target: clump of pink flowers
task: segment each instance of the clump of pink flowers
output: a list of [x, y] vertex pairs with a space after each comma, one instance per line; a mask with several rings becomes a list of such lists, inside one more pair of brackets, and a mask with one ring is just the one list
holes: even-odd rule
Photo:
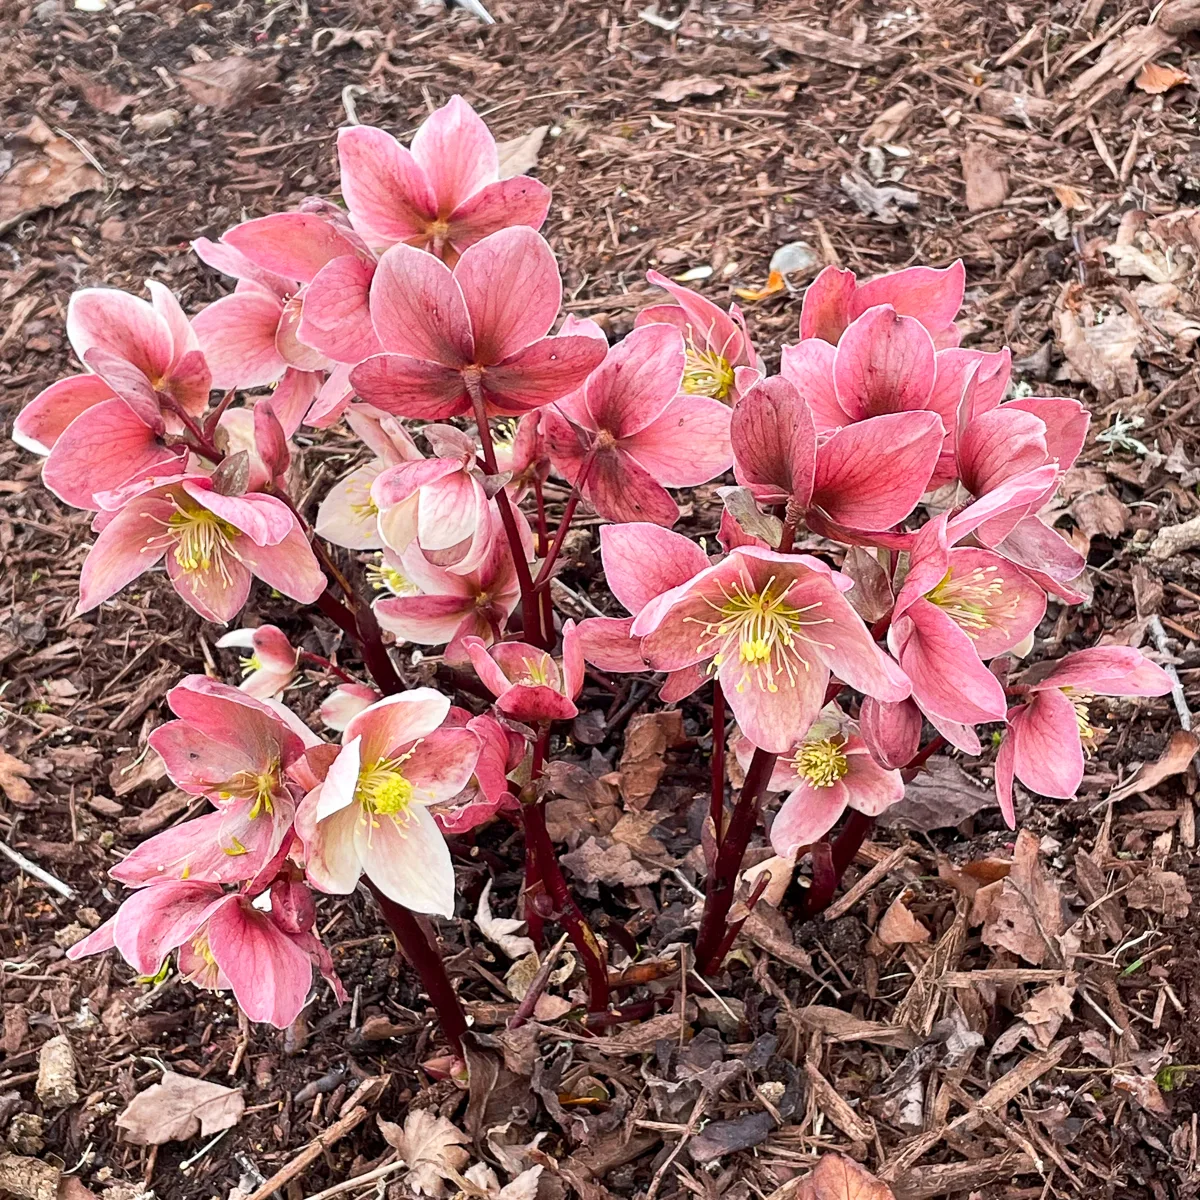
[[[705, 973], [718, 969], [738, 929], [727, 922], [745, 852], [769, 795], [770, 840], [780, 857], [814, 864], [809, 911], [828, 901], [837, 872], [930, 756], [946, 745], [973, 756], [997, 744], [989, 764], [1004, 820], [1015, 826], [1018, 786], [1051, 799], [1074, 795], [1094, 733], [1088, 707], [1094, 695], [1150, 697], [1170, 691], [1168, 673], [1134, 649], [1100, 644], [1021, 670], [1049, 605], [1082, 600], [1085, 561], [1040, 515], [1085, 442], [1088, 413], [1072, 398], [1009, 398], [1010, 355], [959, 347], [965, 269], [916, 267], [867, 281], [831, 265], [809, 287], [778, 375], [769, 377], [736, 305], [728, 310], [651, 271], [655, 297], [614, 345], [596, 323], [561, 317], [562, 285], [555, 253], [541, 233], [550, 192], [534, 179], [500, 179], [495, 139], [466, 102], [454, 96], [404, 146], [385, 130], [359, 126], [341, 131], [341, 203], [318, 199], [195, 241], [198, 257], [235, 284], [230, 294], [190, 316], [159, 282], [143, 297], [92, 287], [71, 298], [66, 330], [82, 372], [48, 386], [17, 418], [15, 440], [45, 458], [43, 481], [64, 502], [94, 513], [78, 608], [86, 613], [160, 567], [181, 600], [209, 622], [233, 624], [264, 586], [333, 620], [347, 640], [346, 666], [301, 648], [302, 635], [251, 622], [217, 642], [248, 653], [242, 686], [189, 675], [166, 698], [175, 717], [149, 738], [174, 782], [209, 810], [144, 842], [111, 873], [133, 893], [72, 955], [115, 948], [140, 975], [155, 976], [168, 958], [196, 986], [229, 990], [250, 1017], [287, 1026], [311, 999], [315, 971], [343, 994], [318, 930], [318, 896], [371, 888], [457, 1049], [467, 1023], [438, 955], [413, 913], [454, 916], [456, 839], [493, 820], [519, 824], [525, 837], [524, 917], [539, 947], [551, 921], [571, 934], [596, 1013], [608, 1005], [607, 953], [566, 883], [545, 823], [546, 767], [589, 682], [612, 689], [611, 674], [655, 676], [662, 702], [711, 705], [713, 770], [709, 873], [694, 962]], [[593, 597], [607, 615], [564, 620], [552, 588], [575, 517], [595, 513], [607, 593]], [[296, 433], [344, 420], [364, 445], [362, 457], [315, 499], [293, 463]], [[680, 530], [680, 489], [720, 482], [724, 505], [716, 540]], [[339, 741], [310, 729], [280, 698], [316, 677], [326, 689], [318, 719]], [[726, 745], [746, 773], [743, 786], [727, 789]], [[567, 498], [555, 526], [547, 509], [550, 478]]]

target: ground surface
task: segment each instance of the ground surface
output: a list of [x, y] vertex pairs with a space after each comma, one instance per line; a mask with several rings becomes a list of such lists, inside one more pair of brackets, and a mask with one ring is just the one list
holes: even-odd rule
[[[908, 829], [880, 830], [846, 883], [899, 848], [880, 880], [833, 920], [790, 928], [785, 913], [755, 915], [744, 950], [688, 1007], [620, 1028], [602, 1051], [580, 1042], [566, 1018], [532, 1046], [485, 1050], [469, 1096], [419, 1070], [439, 1041], [411, 978], [363, 896], [326, 906], [321, 919], [354, 1004], [339, 1008], [325, 989], [292, 1031], [241, 1030], [227, 1001], [174, 984], [146, 985], [108, 958], [68, 965], [61, 946], [114, 909], [104, 870], [141, 837], [181, 817], [184, 807], [140, 755], [167, 688], [182, 672], [235, 670], [197, 618], [160, 585], [136, 587], [83, 621], [71, 616], [87, 523], [41, 490], [32, 458], [0, 442], [0, 781], [4, 840], [78, 891], [74, 902], [0, 863], [1, 1124], [15, 1153], [71, 1170], [59, 1193], [222, 1197], [255, 1188], [333, 1125], [362, 1078], [390, 1077], [368, 1106], [403, 1121], [410, 1099], [455, 1121], [507, 1177], [540, 1160], [544, 1197], [768, 1195], [834, 1148], [886, 1177], [900, 1196], [1196, 1195], [1200, 1020], [1192, 750], [1171, 700], [1113, 706], [1077, 802], [1027, 802], [1017, 867], [996, 813], [955, 766], [915, 785]], [[1, 171], [29, 150], [16, 135], [37, 118], [95, 189], [19, 219], [0, 239], [0, 428], [43, 386], [71, 369], [61, 321], [73, 287], [166, 281], [191, 311], [222, 292], [187, 240], [336, 189], [333, 132], [352, 116], [407, 136], [431, 107], [460, 91], [506, 140], [550, 125], [535, 172], [556, 189], [547, 233], [563, 264], [567, 310], [623, 333], [649, 295], [643, 273], [711, 269], [697, 286], [724, 304], [732, 287], [760, 288], [779, 245], [807, 242], [813, 267], [836, 261], [863, 274], [963, 257], [968, 271], [967, 344], [1013, 347], [1019, 381], [1035, 393], [1080, 395], [1094, 410], [1093, 438], [1066, 486], [1060, 527], [1089, 552], [1094, 601], [1047, 617], [1037, 653], [1107, 640], [1155, 646], [1173, 656], [1192, 706], [1200, 697], [1200, 566], [1154, 539], [1197, 513], [1196, 302], [1200, 144], [1193, 136], [1200, 63], [1177, 4], [1147, 30], [1148, 7], [1102, 0], [1053, 4], [704, 3], [655, 9], [586, 0], [497, 4], [491, 29], [458, 10], [390, 4], [128, 2], [94, 13], [48, 2], [4, 9]], [[706, 759], [700, 706], [661, 728], [642, 718], [648, 685], [619, 702], [587, 692], [597, 711], [562, 751], [553, 833], [573, 849], [594, 834], [601, 857], [626, 844], [625, 869], [571, 869], [593, 919], [627, 927], [649, 957], [677, 961], [692, 913]], [[511, 915], [518, 887], [516, 835], [498, 828], [461, 860], [462, 920], [441, 924], [447, 954], [485, 1040], [504, 1029], [508, 960], [469, 919], [489, 873], [500, 913]], [[117, 1140], [115, 1118], [164, 1068], [244, 1089], [246, 1113], [214, 1147], [197, 1137], [152, 1151]], [[370, 1119], [318, 1156], [286, 1194], [306, 1197], [396, 1157]], [[769, 365], [796, 332], [799, 300], [788, 292], [747, 305], [751, 330]], [[62, 1033], [72, 1046], [79, 1098], [59, 1108], [34, 1090], [42, 1044]], [[252, 90], [181, 83], [187, 69], [246, 54], [262, 69]], [[307, 446], [302, 464], [317, 491], [344, 470], [352, 445], [337, 436]], [[568, 581], [604, 605], [589, 547], [580, 541]], [[712, 533], [717, 517], [710, 492], [696, 493], [687, 528]], [[397, 1171], [356, 1193], [410, 1195], [416, 1182]], [[286, 609], [256, 595], [251, 614], [303, 633]], [[1000, 914], [976, 890], [1009, 871]], [[495, 1143], [527, 1144], [537, 1130], [540, 1148], [506, 1163]], [[312, 650], [336, 649], [328, 628], [304, 634]], [[1123, 786], [1171, 745], [1163, 768]], [[292, 696], [310, 713], [316, 681]]]

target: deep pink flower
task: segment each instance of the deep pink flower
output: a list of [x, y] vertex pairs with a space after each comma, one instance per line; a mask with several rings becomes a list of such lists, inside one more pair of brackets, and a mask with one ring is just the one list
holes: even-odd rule
[[265, 700], [279, 695], [290, 685], [297, 672], [300, 652], [292, 646], [284, 632], [276, 626], [270, 624], [235, 630], [222, 636], [216, 643], [219, 648], [234, 648], [250, 650], [249, 655], [243, 658], [243, 679], [239, 689], [257, 699]]
[[1007, 732], [996, 759], [995, 778], [999, 804], [1009, 826], [1016, 828], [1012, 789], [1014, 776], [1033, 791], [1052, 798], [1071, 799], [1083, 779], [1085, 746], [1090, 748], [1094, 733], [1090, 722], [1089, 705], [1094, 696], [1155, 696], [1168, 694], [1172, 687], [1170, 676], [1138, 650], [1122, 646], [1101, 646], [1074, 652], [1053, 663], [1037, 664], [1019, 682], [1029, 688], [1028, 702], [1014, 706], [1007, 714]]
[[[389, 566], [387, 553], [381, 580], [388, 592], [375, 601], [374, 609], [382, 627], [404, 640], [420, 645], [446, 645], [443, 656], [450, 665], [467, 662], [463, 639], [474, 634], [490, 645], [516, 608], [520, 594], [516, 572], [506, 537], [493, 538], [487, 557], [477, 569], [464, 575], [430, 563], [416, 544], [395, 559], [400, 567]], [[533, 558], [533, 539], [527, 523], [518, 509], [517, 518], [528, 558]]]
[[[813, 844], [830, 831], [848, 807], [869, 816], [876, 816], [903, 799], [905, 788], [900, 772], [880, 766], [872, 757], [855, 724], [833, 703], [823, 709], [802, 739], [778, 756], [767, 790], [788, 793], [771, 826], [770, 835], [773, 848], [781, 856], [791, 858], [803, 847]], [[755, 745], [743, 736], [735, 746], [737, 756], [744, 769], [748, 767]]]
[[733, 460], [729, 437], [730, 409], [718, 400], [681, 392], [685, 359], [683, 338], [673, 326], [650, 324], [634, 330], [609, 352], [578, 393], [543, 411], [547, 442], [552, 463], [605, 518], [614, 521], [649, 521], [669, 527], [678, 519], [679, 509], [665, 487], [695, 486], [726, 472]]
[[736, 477], [763, 504], [791, 503], [800, 513], [808, 512], [812, 526], [828, 525], [857, 530], [885, 530], [905, 520], [928, 489], [930, 477], [938, 461], [945, 432], [940, 416], [930, 411], [905, 411], [876, 416], [832, 430], [819, 439], [809, 408], [789, 379], [775, 376], [752, 387], [733, 410], [731, 431]]
[[351, 372], [351, 382], [362, 398], [385, 412], [437, 421], [468, 412], [473, 407], [466, 381], [479, 384], [488, 415], [519, 415], [563, 397], [578, 387], [603, 358], [606, 348], [591, 337], [572, 335], [547, 336], [560, 307], [561, 281], [550, 246], [531, 228], [517, 227], [497, 232], [467, 248], [452, 271], [436, 258], [405, 244], [396, 244], [382, 256], [371, 289], [371, 317], [384, 353], [367, 358]]
[[523, 642], [499, 642], [489, 648], [479, 637], [464, 638], [463, 645], [480, 679], [497, 699], [496, 708], [507, 717], [526, 723], [571, 719], [579, 713], [574, 702], [583, 687], [584, 659], [575, 623], [569, 619], [563, 626], [563, 652], [561, 664], [544, 651]]
[[719, 563], [700, 572], [692, 580], [651, 601], [634, 620], [632, 633], [643, 638], [642, 652], [654, 669], [673, 670], [704, 664], [719, 680], [740, 727], [756, 746], [773, 753], [783, 753], [803, 737], [821, 709], [831, 672], [855, 689], [885, 700], [901, 700], [911, 692], [907, 678], [877, 645], [842, 593], [854, 583], [815, 558], [747, 547], [736, 550]]
[[128, 498], [117, 513], [103, 513], [102, 528], [82, 567], [79, 613], [90, 611], [164, 558], [172, 584], [184, 601], [207, 619], [224, 623], [232, 619], [246, 603], [252, 575], [303, 604], [313, 603], [325, 588], [325, 577], [293, 512], [279, 499], [259, 493], [230, 497], [217, 492], [207, 476], [188, 474]]
[[517, 422], [511, 436], [494, 436], [494, 448], [499, 472], [512, 475], [505, 488], [515, 505], [537, 484], [544, 483], [550, 472], [550, 464], [542, 422], [543, 410], [535, 410], [524, 415]]
[[384, 699], [353, 717], [343, 733], [341, 752], [329, 767], [323, 782], [304, 798], [296, 815], [296, 831], [305, 845], [307, 873], [314, 886], [331, 893], [350, 894], [364, 872], [386, 896], [417, 911], [453, 916], [455, 885], [449, 851], [428, 807], [451, 800], [468, 785], [480, 754], [480, 739], [468, 728], [443, 727], [450, 708], [449, 699], [430, 688], [417, 688]]
[[666, 290], [677, 303], [654, 305], [642, 310], [635, 319], [635, 327], [656, 323], [665, 323], [677, 328], [684, 338], [686, 354], [681, 390], [686, 394], [710, 397], [731, 405], [762, 375], [762, 363], [750, 340], [740, 308], [736, 303], [726, 312], [706, 298], [652, 270], [646, 274], [650, 282]]
[[464, 790], [450, 801], [432, 806], [431, 810], [440, 829], [449, 836], [470, 831], [491, 820], [501, 811], [516, 813], [521, 805], [511, 788], [507, 775], [521, 764], [528, 749], [525, 735], [501, 724], [490, 712], [473, 717], [466, 710], [452, 707], [446, 722], [447, 726], [463, 726], [473, 731], [480, 739], [480, 751], [472, 780]]
[[311, 932], [297, 933], [283, 929], [273, 914], [257, 910], [245, 894], [224, 892], [219, 885], [190, 881], [164, 883], [137, 891], [123, 903], [114, 917], [68, 951], [72, 959], [114, 948], [142, 975], [155, 976], [168, 952], [177, 951], [181, 975], [198, 986], [215, 990], [231, 989], [239, 1005], [250, 1019], [285, 1028], [295, 1020], [306, 1002], [312, 979], [314, 937]]
[[362, 125], [340, 130], [338, 140], [342, 192], [355, 227], [373, 243], [384, 247], [399, 242], [426, 250], [452, 265], [466, 248], [494, 232], [512, 226], [542, 227], [551, 197], [546, 185], [524, 176], [500, 179], [496, 142], [484, 123], [462, 96], [456, 95], [429, 116], [414, 135], [409, 150], [382, 129]]
[[958, 346], [959, 336], [953, 322], [962, 303], [965, 286], [965, 270], [960, 259], [946, 269], [913, 267], [878, 277], [864, 284], [858, 282], [853, 272], [832, 266], [825, 267], [805, 292], [800, 319], [800, 338], [817, 338], [836, 345], [847, 327], [870, 308], [889, 304], [898, 314], [916, 319], [925, 327], [940, 349]]

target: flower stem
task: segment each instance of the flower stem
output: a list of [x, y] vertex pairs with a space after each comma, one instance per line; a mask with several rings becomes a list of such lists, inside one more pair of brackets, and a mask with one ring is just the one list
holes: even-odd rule
[[757, 820], [760, 803], [769, 782], [777, 756], [756, 748], [737, 802], [707, 881], [705, 901], [696, 948], [696, 962], [699, 972], [706, 975], [714, 973], [720, 966], [719, 950], [725, 935], [728, 915], [734, 896], [738, 872]]
[[[551, 649], [553, 635], [543, 633], [539, 607], [533, 588], [532, 578], [516, 519], [506, 490], [502, 488], [495, 494], [495, 500], [510, 548], [520, 593], [525, 627], [524, 631], [525, 641], [542, 649]], [[485, 404], [479, 379], [464, 373], [464, 383], [471, 398], [478, 430], [485, 469], [491, 476], [499, 473]]]
[[714, 831], [714, 844], [719, 852], [722, 839], [725, 795], [725, 703], [723, 691], [719, 680], [714, 680], [712, 711], [713, 745], [711, 763], [711, 786], [710, 815]]
[[875, 825], [875, 819], [852, 809], [843, 830], [832, 844], [823, 841], [813, 846], [813, 882], [808, 891], [800, 918], [806, 920], [817, 916], [829, 906], [843, 875]]
[[597, 451], [594, 445], [586, 456], [560, 519], [554, 540], [546, 554], [545, 558], [533, 586], [535, 591], [542, 589], [548, 585], [553, 567], [560, 552], [575, 512], [582, 497], [582, 489], [590, 472]]
[[443, 1033], [451, 1044], [453, 1051], [461, 1057], [463, 1053], [462, 1038], [468, 1027], [466, 1016], [459, 998], [446, 972], [440, 952], [431, 942], [411, 911], [387, 897], [368, 878], [367, 883], [375, 897], [383, 916], [409, 963], [415, 969], [440, 1021]]
[[302, 661], [327, 671], [344, 682], [353, 684], [358, 682], [355, 678], [330, 660], [322, 656], [302, 649], [300, 655]]
[[945, 746], [947, 742], [943, 736], [938, 735], [918, 751], [916, 755], [900, 770], [904, 772], [912, 772], [906, 776], [906, 782], [910, 780], [931, 756]]

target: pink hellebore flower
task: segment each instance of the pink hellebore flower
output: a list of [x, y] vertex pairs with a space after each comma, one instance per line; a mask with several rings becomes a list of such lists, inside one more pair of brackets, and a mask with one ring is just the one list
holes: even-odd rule
[[[778, 757], [768, 787], [770, 791], [789, 793], [774, 819], [770, 832], [772, 845], [777, 854], [791, 859], [803, 847], [813, 844], [830, 831], [848, 807], [873, 818], [904, 798], [905, 787], [899, 770], [887, 770], [876, 763], [855, 726], [834, 703], [825, 707], [802, 739]], [[736, 745], [738, 761], [747, 768], [755, 746], [744, 736]]]
[[499, 230], [512, 226], [542, 227], [551, 197], [546, 185], [524, 176], [500, 179], [497, 145], [486, 125], [463, 98], [457, 95], [427, 118], [415, 134], [408, 150], [383, 129], [360, 125], [340, 130], [338, 140], [342, 192], [355, 227], [370, 240], [386, 246], [399, 242], [430, 252], [452, 265], [467, 247]]
[[402, 463], [385, 469], [371, 485], [371, 503], [377, 512], [380, 537], [387, 548], [400, 555], [415, 541], [428, 561], [460, 575], [476, 570], [487, 556], [499, 524], [483, 474], [476, 466], [477, 449], [475, 440], [451, 425], [426, 425], [422, 431], [438, 457]]
[[343, 746], [320, 785], [303, 799], [296, 817], [297, 833], [305, 844], [308, 877], [321, 891], [350, 894], [364, 872], [386, 896], [416, 911], [451, 917], [454, 909], [455, 884], [449, 851], [428, 807], [451, 800], [466, 788], [480, 755], [480, 739], [471, 729], [444, 727], [451, 706], [448, 698], [429, 688], [417, 688], [379, 701], [354, 717], [343, 732]]
[[315, 525], [316, 534], [337, 545], [350, 549], [381, 549], [383, 545], [378, 522], [379, 511], [371, 494], [373, 484], [386, 470], [404, 463], [423, 461], [423, 456], [411, 437], [396, 418], [388, 416], [375, 417], [352, 408], [345, 413], [347, 423], [376, 456], [372, 460], [356, 468], [330, 488], [319, 508]]
[[738, 403], [731, 416], [736, 478], [763, 504], [791, 503], [799, 512], [811, 512], [810, 524], [832, 522], [835, 526], [857, 530], [886, 530], [906, 519], [927, 489], [938, 461], [945, 432], [940, 416], [930, 411], [906, 411], [877, 416], [831, 431], [819, 440], [810, 411], [793, 384], [782, 376], [758, 382]]
[[750, 340], [740, 308], [735, 304], [726, 312], [702, 296], [671, 281], [656, 271], [649, 271], [646, 276], [650, 282], [666, 290], [677, 303], [652, 305], [638, 313], [634, 327], [663, 322], [678, 329], [685, 339], [686, 357], [681, 390], [687, 394], [711, 397], [731, 406], [762, 374], [761, 362]]
[[369, 685], [349, 683], [339, 685], [321, 704], [318, 711], [321, 721], [326, 727], [340, 732], [344, 730], [352, 718], [383, 698], [382, 694]]
[[681, 392], [685, 357], [683, 340], [677, 330], [665, 324], [652, 324], [634, 330], [613, 349], [576, 394], [547, 409], [544, 415], [549, 453], [556, 470], [576, 486], [601, 516], [616, 522], [645, 520], [669, 527], [678, 519], [679, 509], [665, 488], [701, 484], [725, 472], [734, 461], [729, 439], [730, 409], [718, 400]]
[[183, 792], [207, 797], [218, 811], [169, 829], [145, 841], [112, 870], [113, 877], [133, 888], [168, 880], [189, 879], [212, 883], [235, 883], [256, 877], [290, 840], [295, 804], [286, 776], [305, 750], [301, 740], [273, 710], [239, 690], [198, 675], [188, 676], [167, 694], [168, 703], [178, 719], [157, 727], [148, 738], [151, 746], [162, 758], [171, 779]]
[[524, 734], [501, 724], [490, 712], [473, 717], [465, 710], [454, 707], [447, 719], [447, 726], [463, 726], [474, 732], [480, 738], [480, 751], [472, 781], [462, 793], [447, 803], [436, 805], [431, 809], [440, 829], [448, 835], [465, 833], [491, 820], [501, 811], [516, 812], [519, 808], [519, 801], [510, 788], [508, 774], [519, 766], [528, 751]]
[[90, 611], [165, 557], [170, 580], [182, 599], [207, 619], [224, 623], [232, 619], [246, 603], [252, 574], [301, 604], [313, 603], [325, 588], [325, 577], [295, 516], [280, 499], [258, 493], [230, 497], [217, 492], [207, 476], [187, 475], [131, 497], [115, 515], [105, 513], [100, 532], [85, 561], [81, 572], [79, 613]]
[[192, 984], [214, 990], [232, 989], [238, 1004], [250, 1019], [286, 1028], [298, 1017], [311, 988], [313, 935], [285, 930], [273, 914], [257, 910], [245, 894], [223, 892], [219, 885], [194, 881], [166, 882], [137, 892], [123, 903], [115, 916], [67, 952], [73, 959], [115, 947], [140, 975], [155, 976], [168, 952], [177, 950], [180, 973]]
[[905, 675], [876, 645], [864, 623], [842, 595], [854, 582], [815, 558], [744, 547], [696, 575], [693, 579], [650, 602], [633, 621], [632, 632], [643, 639], [641, 651], [654, 669], [675, 670], [704, 663], [717, 676], [742, 731], [756, 745], [771, 753], [784, 753], [804, 736], [823, 706], [831, 672], [854, 689], [887, 701], [906, 698], [912, 689]]
[[1007, 732], [996, 759], [995, 776], [998, 801], [1009, 827], [1016, 827], [1012, 793], [1014, 776], [1033, 791], [1052, 798], [1072, 799], [1083, 779], [1085, 746], [1090, 748], [1094, 735], [1089, 716], [1089, 702], [1096, 696], [1157, 696], [1169, 693], [1172, 687], [1170, 676], [1136, 649], [1119, 646], [1100, 646], [1071, 653], [1056, 662], [1036, 665], [1020, 681], [1028, 690], [1028, 702], [1009, 709]]
[[[415, 544], [399, 557], [399, 570], [390, 564], [386, 553], [379, 579], [389, 593], [375, 600], [374, 608], [382, 628], [416, 645], [445, 645], [444, 659], [452, 665], [468, 661], [463, 639], [474, 634], [488, 644], [497, 639], [518, 604], [520, 592], [514, 563], [505, 537], [494, 537], [487, 556], [478, 568], [464, 575], [430, 563]], [[532, 535], [524, 518], [517, 509], [517, 518], [528, 558], [532, 559]]]
[[604, 357], [606, 347], [591, 337], [565, 334], [547, 336], [561, 304], [561, 281], [550, 245], [529, 227], [503, 229], [467, 248], [452, 271], [436, 258], [405, 244], [396, 244], [382, 256], [371, 289], [371, 316], [384, 353], [367, 358], [351, 371], [351, 382], [361, 398], [387, 413], [441, 421], [472, 410], [472, 388], [481, 393], [487, 415], [521, 415], [575, 391]]
[[296, 675], [300, 652], [292, 646], [284, 632], [274, 625], [264, 625], [253, 628], [238, 629], [224, 635], [216, 643], [219, 648], [247, 649], [251, 652], [242, 661], [243, 679], [239, 689], [257, 699], [266, 700], [279, 695], [289, 686]]
[[67, 334], [76, 355], [93, 373], [59, 381], [39, 394], [17, 417], [13, 436], [23, 447], [48, 456], [42, 475], [45, 485], [68, 504], [85, 509], [100, 508], [96, 494], [145, 477], [177, 471], [186, 454], [181, 446], [167, 447], [164, 435], [183, 431], [178, 411], [196, 418], [208, 404], [211, 377], [194, 330], [173, 295], [161, 284], [150, 280], [151, 303], [114, 289], [90, 288], [73, 293], [68, 307]]
[[962, 304], [965, 286], [965, 270], [960, 259], [946, 269], [913, 267], [878, 277], [861, 285], [852, 271], [830, 266], [820, 273], [806, 291], [802, 305], [800, 323], [800, 339], [817, 338], [836, 345], [848, 326], [872, 307], [889, 304], [900, 315], [913, 318], [921, 323], [940, 349], [958, 346], [959, 336], [953, 320]]
[[563, 656], [561, 665], [546, 652], [523, 642], [503, 642], [493, 645], [490, 650], [480, 638], [465, 638], [463, 644], [481, 681], [497, 697], [496, 708], [508, 718], [526, 723], [571, 719], [579, 713], [574, 702], [582, 689], [584, 673], [584, 659], [575, 622], [567, 620], [563, 628]]
[[541, 410], [535, 410], [519, 418], [511, 435], [494, 436], [494, 448], [499, 472], [512, 475], [505, 487], [514, 504], [520, 502], [530, 489], [545, 482], [550, 472], [550, 462], [547, 450]]

